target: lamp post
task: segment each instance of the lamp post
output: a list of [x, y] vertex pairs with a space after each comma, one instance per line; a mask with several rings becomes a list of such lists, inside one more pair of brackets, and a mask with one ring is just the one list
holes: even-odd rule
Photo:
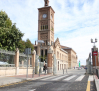
[[[42, 40], [37, 40], [38, 43], [40, 43], [40, 57], [41, 55], [41, 51], [42, 43], [44, 43], [44, 41]], [[40, 77], [41, 69], [41, 57], [40, 59], [40, 64], [39, 75]]]
[[[94, 43], [93, 49], [94, 52], [97, 51], [95, 44], [97, 41], [96, 37], [95, 40], [95, 42], [93, 42], [93, 39], [91, 39], [91, 43]], [[96, 55], [94, 55], [95, 57], [95, 70], [96, 68]]]

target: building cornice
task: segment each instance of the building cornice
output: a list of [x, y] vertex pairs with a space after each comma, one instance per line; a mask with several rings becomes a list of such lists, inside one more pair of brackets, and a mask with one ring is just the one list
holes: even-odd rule
[[51, 9], [55, 14], [55, 12], [51, 6], [48, 6], [44, 7], [38, 8], [38, 10], [44, 10], [48, 8], [49, 9]]

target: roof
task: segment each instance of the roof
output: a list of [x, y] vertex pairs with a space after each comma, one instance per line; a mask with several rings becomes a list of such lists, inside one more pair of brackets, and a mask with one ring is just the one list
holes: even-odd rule
[[65, 46], [61, 45], [61, 48], [64, 49], [72, 49], [72, 48]]
[[61, 45], [61, 48], [65, 50], [66, 48], [66, 50], [70, 49], [74, 51], [76, 53], [72, 48]]

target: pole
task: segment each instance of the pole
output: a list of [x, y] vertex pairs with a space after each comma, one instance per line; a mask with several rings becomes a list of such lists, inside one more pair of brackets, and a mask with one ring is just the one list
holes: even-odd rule
[[27, 76], [26, 76], [28, 79], [28, 54], [27, 57]]
[[64, 68], [63, 70], [63, 75], [64, 73]]
[[96, 73], [96, 54], [95, 56], [95, 75]]
[[33, 66], [33, 70], [32, 79], [34, 76], [34, 68]]
[[41, 45], [40, 47], [40, 64], [39, 75], [40, 77], [41, 69]]

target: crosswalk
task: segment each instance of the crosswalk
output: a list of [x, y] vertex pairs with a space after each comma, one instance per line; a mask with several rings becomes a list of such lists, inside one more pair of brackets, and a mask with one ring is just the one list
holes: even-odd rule
[[[40, 79], [40, 80], [45, 81], [64, 81], [62, 82], [69, 81], [77, 81], [75, 82], [79, 81], [78, 82], [83, 80], [84, 79], [86, 75], [60, 75], [58, 76], [53, 76]], [[88, 81], [93, 81], [93, 76], [90, 76], [89, 74]]]

